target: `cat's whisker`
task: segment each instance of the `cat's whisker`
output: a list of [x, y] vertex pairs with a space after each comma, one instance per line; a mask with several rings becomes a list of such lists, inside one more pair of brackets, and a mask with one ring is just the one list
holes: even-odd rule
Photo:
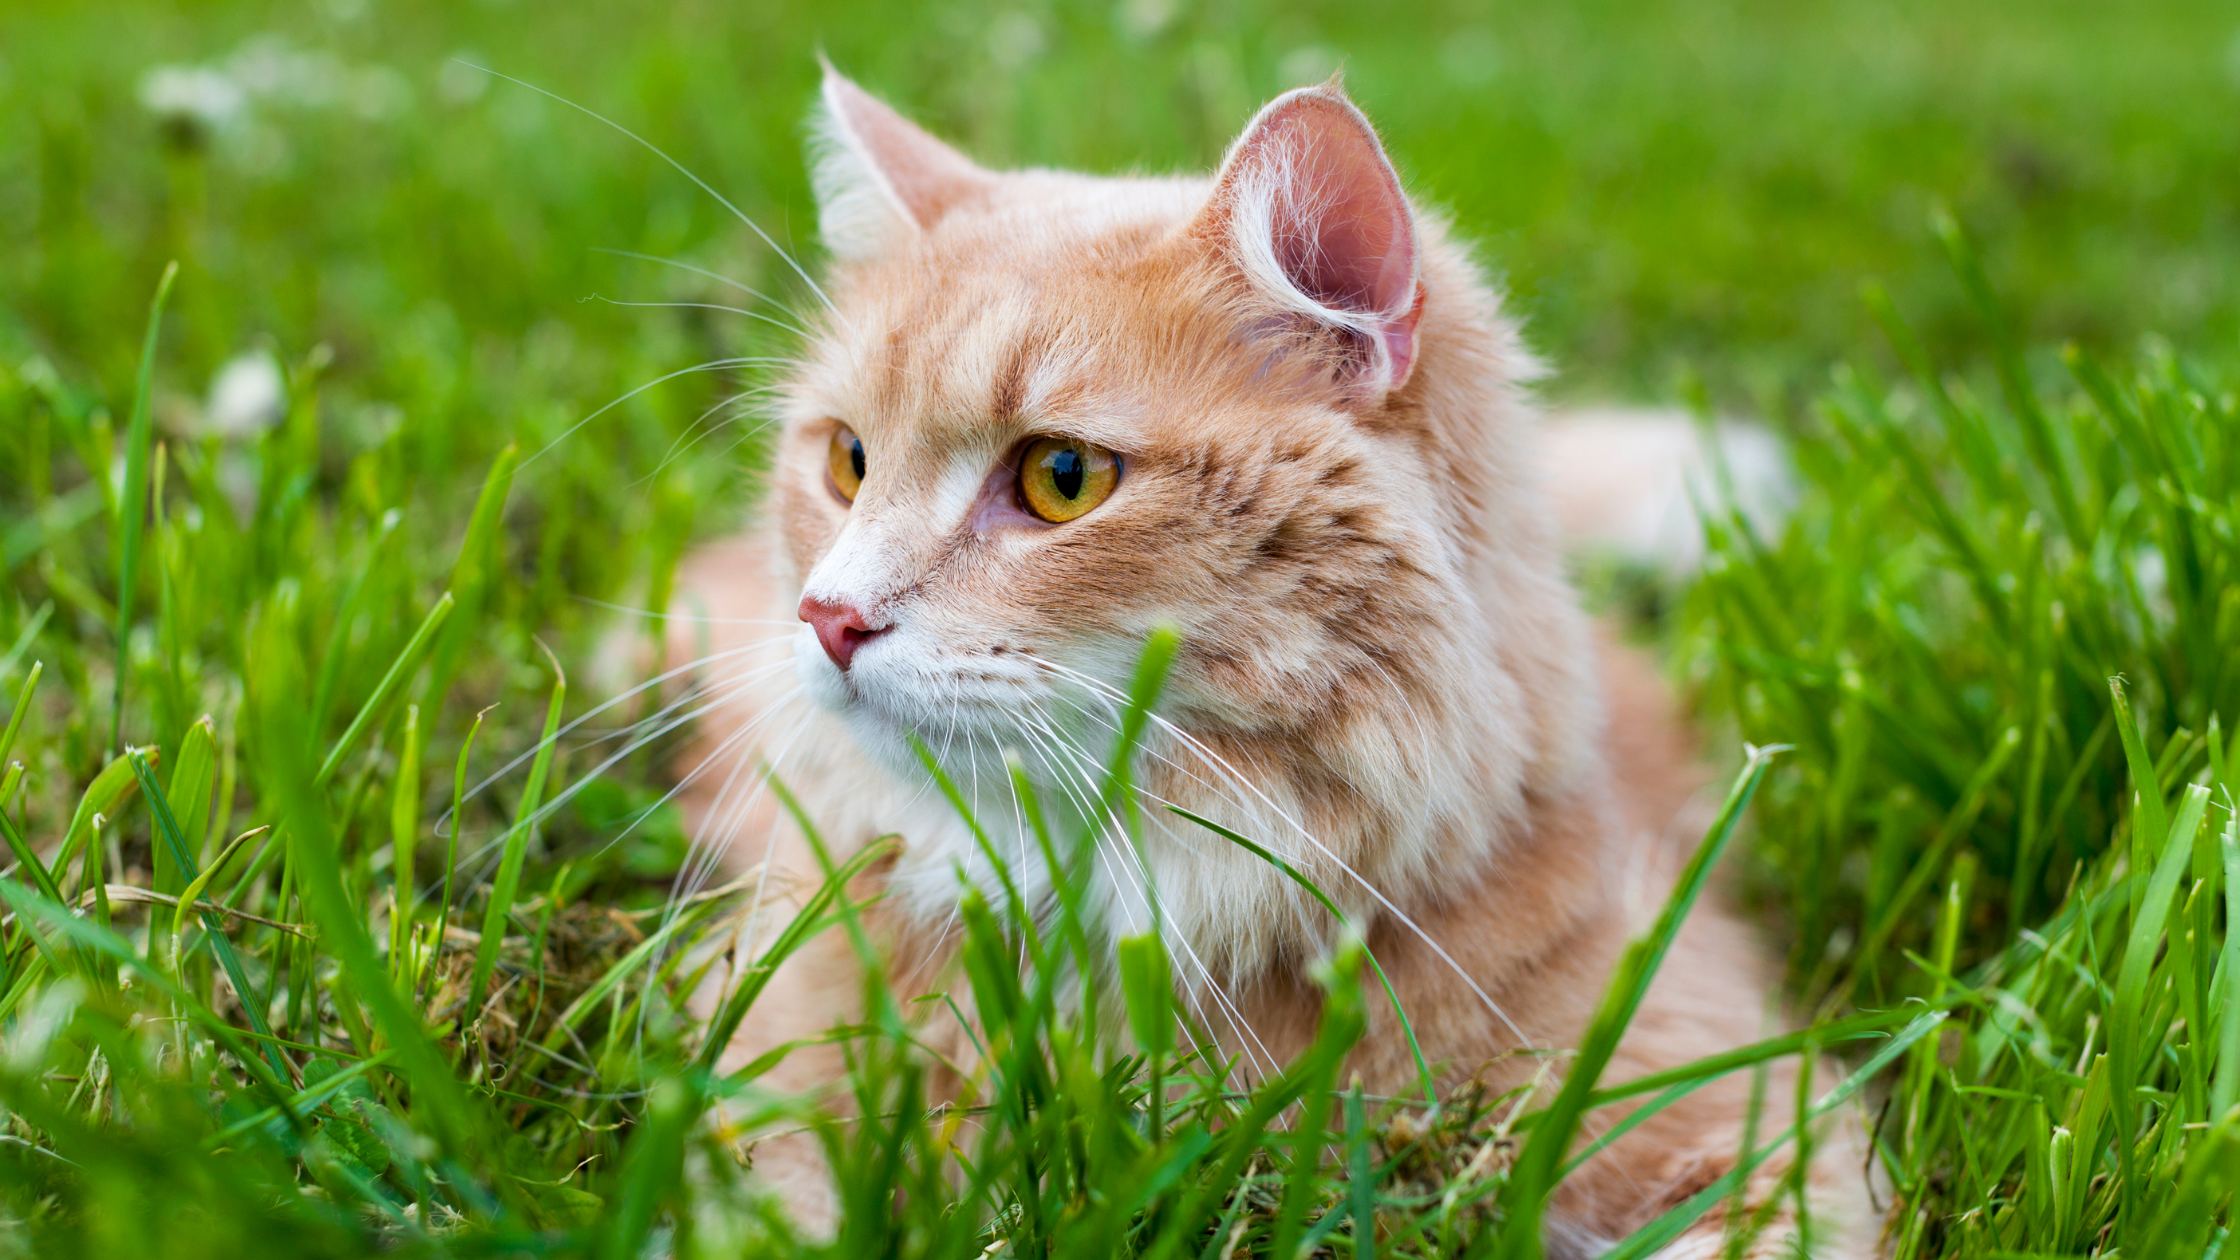
[[[722, 706], [753, 682], [752, 678], [709, 685], [707, 694], [714, 694], [719, 687], [728, 687], [729, 692], [682, 716], [661, 720], [689, 699], [666, 707], [655, 716], [621, 729], [621, 733], [638, 731], [650, 723], [659, 728], [629, 740], [626, 745], [590, 771], [580, 776], [538, 809], [525, 823], [531, 827], [540, 824], [615, 765], [662, 736]], [[502, 845], [505, 835], [525, 821], [519, 819], [460, 860], [469, 864], [482, 863]], [[608, 842], [610, 846], [625, 837], [660, 805], [676, 794], [674, 789], [654, 805], [641, 812], [624, 831]], [[476, 788], [477, 793], [501, 776], [495, 775]], [[751, 731], [755, 723], [750, 721], [740, 730]], [[514, 766], [531, 756], [533, 752], [516, 759]], [[614, 736], [609, 735], [593, 741], [594, 745]]]
[[594, 246], [595, 252], [668, 266], [694, 274], [731, 288], [796, 317], [795, 326], [798, 331], [801, 323], [798, 313], [781, 300], [735, 279], [714, 271], [675, 259], [633, 251]]
[[[652, 480], [723, 425], [706, 425], [710, 417], [727, 408], [742, 403], [751, 397], [772, 395], [781, 392], [780, 387], [773, 385], [763, 385], [733, 393], [718, 400], [703, 411], [673, 440], [668, 450], [654, 468], [630, 484], [635, 487]], [[761, 422], [743, 433], [739, 441], [747, 440], [777, 422], [776, 418], [765, 416]], [[735, 417], [725, 417], [723, 423], [730, 423]]]
[[[785, 666], [788, 662], [780, 662], [727, 678], [709, 687], [706, 693], [714, 697], [706, 704], [680, 715], [673, 712], [682, 705], [672, 705], [642, 722], [623, 728], [621, 732], [638, 732], [651, 723], [656, 729], [635, 735], [621, 748], [584, 775], [579, 776], [570, 786], [540, 808], [531, 822], [539, 822], [567, 803], [585, 787], [599, 779], [605, 772], [656, 740], [731, 702], [738, 694], [759, 680], [757, 676]], [[624, 837], [659, 805], [658, 801], [609, 842], [610, 846]], [[612, 736], [593, 741], [593, 746]]]
[[634, 387], [584, 416], [530, 455], [519, 461], [517, 469], [527, 467], [599, 417], [645, 392], [669, 381], [694, 374], [773, 362], [787, 362], [759, 356], [732, 356], [676, 369]]
[[[1232, 776], [1239, 786], [1255, 795], [1305, 841], [1317, 849], [1423, 943], [1454, 973], [1523, 1046], [1536, 1044], [1451, 954], [1416, 921], [1364, 876], [1284, 810], [1225, 759], [1174, 723], [1153, 711], [1147, 718], [1214, 766]], [[1025, 654], [1035, 662], [1124, 701], [1126, 694], [1100, 680], [1034, 654]]]
[[[1186, 934], [1175, 933], [1179, 942], [1197, 964], [1209, 983], [1215, 983], [1210, 969], [1197, 955]], [[1095, 768], [1094, 760], [1086, 751], [1067, 741], [1064, 745], [1086, 772]], [[1313, 926], [1307, 918], [1305, 907], [1294, 903], [1294, 911], [1298, 918], [1302, 936], [1313, 936]], [[1137, 783], [1133, 789], [1142, 797], [1160, 805], [1170, 805], [1174, 803]], [[1184, 833], [1169, 825], [1163, 820], [1153, 819], [1160, 832], [1171, 841], [1181, 839]], [[1144, 879], [1155, 888], [1149, 869], [1144, 867]], [[1064, 739], [1053, 731], [1052, 739]], [[1139, 855], [1139, 865], [1143, 862]]]
[[[724, 625], [752, 625], [798, 627], [802, 624], [795, 619], [761, 618], [720, 618], [672, 612], [659, 612], [576, 594], [575, 601], [591, 606], [640, 618], [695, 624]], [[762, 646], [792, 636], [788, 634], [746, 645], [750, 647]], [[689, 663], [681, 668], [695, 668], [705, 660]], [[727, 649], [726, 652], [744, 649]]]
[[[657, 809], [698, 784], [712, 768], [728, 763], [725, 785], [710, 816], [724, 818], [724, 831], [720, 839], [694, 836], [684, 873], [672, 885], [660, 925], [665, 929], [704, 888], [711, 872], [720, 867], [722, 854], [729, 850], [752, 797], [738, 810], [726, 810], [722, 806], [748, 763], [746, 758], [725, 755], [745, 743], [764, 718], [780, 713], [802, 691], [798, 685], [777, 697], [758, 718], [727, 736], [654, 805]], [[767, 891], [770, 854], [766, 852], [757, 872], [756, 885], [733, 937], [745, 932], [749, 951], [754, 943], [750, 929]], [[788, 748], [807, 717], [798, 715], [786, 738]], [[665, 954], [647, 958], [649, 978], [665, 960]], [[777, 822], [773, 822], [773, 846]]]
[[789, 252], [777, 243], [761, 226], [703, 179], [666, 152], [621, 124], [585, 106], [538, 86], [496, 71], [463, 62], [473, 68], [524, 87], [581, 112], [613, 129], [649, 151], [684, 176], [721, 205], [771, 249], [817, 296], [843, 327], [852, 327], [826, 292]]
[[[683, 874], [673, 884], [664, 915], [664, 924], [706, 886], [707, 877], [720, 865], [741, 820], [753, 802], [753, 795], [736, 807], [726, 807], [731, 792], [750, 759], [734, 755], [767, 720], [779, 716], [802, 689], [797, 686], [781, 694], [756, 717], [727, 734], [652, 807], [656, 809], [699, 784], [706, 775], [719, 768], [726, 772], [726, 782], [708, 816], [724, 831], [719, 837], [694, 836]], [[756, 906], [766, 885], [768, 853], [754, 899]], [[797, 716], [787, 735], [787, 746], [806, 718]]]
[[[765, 759], [765, 772], [755, 775], [755, 782], [746, 799], [729, 810], [720, 844], [708, 846], [712, 861], [734, 842], [771, 778], [777, 775], [810, 722], [811, 714], [805, 711], [796, 716], [775, 755]], [[758, 929], [767, 899], [769, 874], [781, 830], [790, 823], [783, 815], [773, 815], [760, 864], [756, 887], [741, 929], [750, 951], [761, 942]], [[733, 771], [719, 800], [729, 795], [745, 765], [743, 761]], [[797, 687], [771, 708], [780, 709], [801, 693]]]
[[[1224, 786], [1210, 781], [1154, 748], [1144, 747], [1138, 751], [1170, 769], [1257, 822], [1260, 808], [1254, 803], [1232, 793]], [[1117, 716], [1108, 717], [1091, 710], [1060, 693], [1052, 693], [1050, 698], [1062, 703], [1117, 736], [1121, 729]], [[1166, 829], [1169, 838], [1184, 848], [1196, 852], [1200, 851], [1198, 838], [1183, 832]], [[1090, 696], [1104, 704], [1107, 709], [1116, 715], [1118, 710], [1112, 701], [1101, 696]], [[1170, 804], [1163, 799], [1151, 796], [1157, 803]], [[1138, 790], [1148, 796], [1153, 795], [1138, 785]]]
[[606, 305], [628, 308], [700, 309], [737, 314], [764, 322], [805, 339], [811, 335], [807, 330], [795, 324], [750, 309], [717, 303], [678, 301], [635, 301], [608, 298], [598, 294], [592, 294], [590, 299]]
[[[769, 646], [782, 640], [782, 636], [774, 636], [708, 654], [672, 668], [616, 694], [597, 706], [555, 730], [552, 741], [558, 742], [601, 714], [648, 690], [662, 686], [680, 675]], [[541, 741], [488, 775], [465, 794], [466, 799], [475, 799], [485, 790], [532, 759], [543, 746]], [[452, 818], [447, 810], [437, 821], [437, 836], [447, 835], [443, 828]]]
[[[1092, 827], [1091, 838], [1098, 857], [1115, 888], [1125, 888], [1119, 870], [1140, 881], [1136, 886], [1148, 914], [1157, 891], [1148, 871], [1136, 872], [1142, 860], [1125, 838], [1097, 828], [1097, 817], [1102, 812], [1095, 799], [1094, 776], [1102, 772], [1093, 759], [1053, 729], [1021, 730], [1060, 760], [1054, 764], [1046, 755], [1043, 760]], [[1251, 1066], [1265, 1068], [1270, 1074], [1278, 1069], [1278, 1062], [1185, 934], [1172, 934], [1184, 957], [1197, 969], [1204, 989], [1210, 994], [1246, 1053]], [[1105, 846], [1110, 843], [1126, 851], [1117, 872]], [[1204, 1012], [1194, 995], [1200, 985], [1187, 985], [1186, 990], [1204, 1023]]]

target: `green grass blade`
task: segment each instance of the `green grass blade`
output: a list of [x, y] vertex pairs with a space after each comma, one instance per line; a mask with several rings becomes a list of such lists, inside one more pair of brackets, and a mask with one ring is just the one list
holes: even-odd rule
[[479, 1017], [518, 887], [530, 834], [537, 823], [547, 777], [554, 755], [557, 731], [567, 689], [566, 679], [556, 660], [551, 662], [555, 677], [544, 728], [516, 816], [503, 841], [502, 856], [483, 919], [482, 932], [473, 968], [466, 1017], [470, 1022]]
[[[64, 898], [48, 868], [4, 813], [0, 811], [0, 837], [4, 837], [15, 858], [30, 875], [39, 892], [57, 904], [63, 904]], [[11, 792], [21, 778], [20, 767], [12, 768], [7, 777], [7, 785]], [[0, 793], [0, 807], [5, 804], [6, 793]]]
[[2189, 785], [2178, 815], [2165, 834], [2159, 860], [2148, 877], [2146, 871], [2133, 872], [2131, 883], [2145, 886], [2129, 935], [2115, 990], [2115, 1002], [2109, 1018], [2110, 1083], [2122, 1171], [2123, 1217], [2127, 1230], [2139, 1227], [2137, 1196], [2146, 1189], [2134, 1161], [2138, 1158], [2134, 1136], [2139, 1120], [2133, 1087], [2142, 1083], [2143, 1063], [2148, 1048], [2163, 1032], [2141, 1027], [2159, 944], [2176, 894], [2192, 861], [2194, 831], [2202, 824], [2209, 791], [2199, 784]]
[[[217, 769], [213, 720], [206, 715], [188, 727], [165, 795], [173, 810], [185, 852], [199, 863], [209, 824], [211, 798]], [[153, 874], [155, 891], [174, 894], [195, 876], [179, 867], [168, 844], [156, 844], [153, 855]]]
[[2151, 868], [2153, 847], [2166, 833], [2167, 815], [2154, 760], [2149, 755], [2121, 677], [2110, 677], [2108, 683], [2113, 700], [2117, 730], [2132, 779], [2134, 806], [2131, 854], [2139, 869]]
[[[44, 662], [34, 662], [20, 691], [4, 731], [0, 731], [0, 766], [5, 766], [23, 725], [30, 710], [36, 687], [44, 668]], [[6, 801], [0, 798], [0, 807], [5, 807]]]
[[579, 994], [556, 1018], [541, 1044], [549, 1051], [558, 1051], [568, 1038], [569, 1030], [624, 982], [630, 974], [678, 937], [687, 935], [718, 908], [721, 902], [712, 901], [691, 907], [676, 915], [632, 948]]
[[1541, 1222], [1547, 1198], [1557, 1184], [1559, 1170], [1602, 1072], [1610, 1061], [1684, 920], [1707, 884], [1712, 869], [1734, 834], [1774, 756], [1784, 747], [1750, 748], [1747, 761], [1717, 818], [1682, 872], [1655, 924], [1626, 947], [1600, 1006], [1584, 1034], [1561, 1090], [1519, 1155], [1502, 1194], [1508, 1209], [1498, 1255], [1534, 1260], [1542, 1254]]
[[23, 655], [29, 651], [55, 610], [55, 602], [51, 598], [43, 601], [5, 652], [0, 652], [0, 680], [10, 676]]
[[164, 307], [180, 266], [175, 260], [167, 264], [150, 306], [128, 431], [123, 494], [118, 503], [118, 522], [121, 538], [118, 583], [115, 672], [109, 747], [120, 748], [125, 685], [130, 669], [129, 653], [141, 544], [146, 522], [152, 423], [152, 387]]
[[2213, 1084], [2210, 1115], [2213, 1120], [2226, 1116], [2240, 1098], [2240, 817], [2228, 818], [2220, 839], [2227, 927], [2222, 947], [2223, 1005], [2217, 1066]]
[[419, 829], [420, 807], [421, 734], [419, 705], [413, 703], [406, 708], [404, 743], [392, 792], [391, 821], [393, 903], [391, 913], [390, 967], [398, 982], [410, 990], [408, 971], [413, 911], [416, 903], [415, 850]]
[[[251, 982], [236, 950], [225, 932], [224, 916], [215, 911], [204, 911], [201, 916], [213, 950], [237, 994], [253, 1030], [266, 1037], [273, 1035], [265, 1011], [264, 995]], [[192, 855], [187, 851], [180, 829], [155, 778], [138, 752], [128, 752], [126, 759], [138, 779], [153, 816], [159, 840], [170, 851], [178, 869], [190, 883], [198, 879], [200, 872]], [[287, 1066], [268, 1045], [264, 1050], [276, 1074], [288, 1076]]]
[[249, 840], [270, 834], [271, 826], [265, 825], [243, 832], [225, 846], [199, 875], [195, 876], [180, 895], [172, 932], [174, 937], [184, 934], [187, 918], [195, 909], [203, 894], [214, 879], [244, 847]]
[[740, 976], [737, 986], [719, 1007], [715, 1017], [709, 1021], [695, 1067], [711, 1072], [752, 1006], [775, 973], [778, 967], [818, 932], [838, 921], [826, 913], [844, 893], [847, 884], [868, 867], [897, 850], [899, 838], [887, 837], [871, 842], [833, 870], [772, 942]]
[[444, 872], [440, 896], [440, 906], [434, 939], [439, 952], [451, 919], [460, 837], [464, 822], [467, 773], [469, 755], [489, 710], [485, 709], [476, 714], [462, 743], [455, 764], [454, 790], [452, 795]]
[[500, 526], [519, 460], [519, 446], [510, 442], [497, 455], [479, 493], [445, 594], [456, 598], [463, 612], [442, 635], [432, 654], [429, 673], [421, 694], [423, 707], [432, 712], [437, 711], [466, 650], [478, 630], [499, 565]]
[[11, 881], [0, 877], [0, 894], [21, 918], [39, 919], [48, 929], [117, 964], [132, 969], [216, 1039], [232, 1054], [237, 1062], [268, 1091], [292, 1122], [302, 1128], [302, 1121], [290, 1104], [286, 1080], [245, 1044], [236, 1030], [191, 994], [174, 984], [161, 970], [150, 965], [120, 936]]
[[427, 613], [412, 637], [394, 660], [375, 690], [328, 752], [317, 773], [316, 782], [322, 786], [330, 780], [344, 757], [376, 719], [388, 702], [419, 665], [437, 632], [451, 615], [455, 604], [448, 590]]

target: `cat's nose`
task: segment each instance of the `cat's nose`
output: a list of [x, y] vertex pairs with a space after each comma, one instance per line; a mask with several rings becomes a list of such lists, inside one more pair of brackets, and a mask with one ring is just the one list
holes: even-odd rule
[[798, 608], [798, 617], [813, 627], [825, 652], [839, 669], [846, 672], [857, 649], [867, 640], [886, 631], [887, 626], [872, 626], [858, 609], [845, 601], [830, 601], [805, 595]]

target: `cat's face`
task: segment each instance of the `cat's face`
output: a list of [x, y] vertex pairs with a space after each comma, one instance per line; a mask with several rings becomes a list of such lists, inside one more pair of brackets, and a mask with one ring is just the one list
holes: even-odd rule
[[[1442, 484], [1419, 450], [1375, 428], [1412, 372], [1417, 302], [1412, 218], [1371, 132], [1333, 88], [1293, 93], [1255, 123], [1218, 182], [986, 174], [836, 79], [826, 90], [837, 155], [826, 163], [827, 232], [840, 256], [820, 332], [788, 392], [775, 505], [803, 595], [796, 659], [810, 692], [892, 753], [909, 732], [937, 748], [959, 739], [1013, 740], [1035, 713], [1071, 729], [1099, 686], [1124, 687], [1147, 632], [1164, 621], [1181, 628], [1186, 646], [1177, 693], [1216, 723], [1260, 730], [1312, 720], [1442, 607], [1454, 564], [1441, 533]], [[830, 207], [851, 197], [884, 197], [884, 218], [836, 223]]]
[[[1212, 181], [986, 172], [835, 75], [826, 81], [819, 225], [835, 259], [798, 366], [785, 381], [771, 505], [800, 619], [793, 660], [804, 690], [909, 784], [921, 740], [966, 791], [1009, 817], [1005, 754], [1017, 754], [1052, 806], [1090, 808], [1134, 668], [1154, 626], [1174, 625], [1182, 642], [1138, 771], [1141, 790], [1266, 840], [1344, 898], [1433, 892], [1496, 848], [1532, 795], [1575, 790], [1594, 724], [1582, 636], [1527, 465], [1519, 385], [1533, 366], [1467, 255], [1412, 210], [1371, 128], [1333, 84], [1286, 94], [1252, 121]], [[1297, 891], [1255, 859], [1147, 817], [1143, 851], [1173, 924], [1213, 968], [1248, 969], [1271, 948], [1312, 947]], [[939, 914], [966, 853], [926, 844], [921, 908]]]

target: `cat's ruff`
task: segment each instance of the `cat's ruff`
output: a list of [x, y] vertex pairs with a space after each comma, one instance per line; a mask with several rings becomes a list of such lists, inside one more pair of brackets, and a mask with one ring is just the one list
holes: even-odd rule
[[[1666, 833], [1701, 780], [1655, 676], [1598, 640], [1563, 578], [1524, 388], [1539, 371], [1477, 268], [1438, 218], [1410, 205], [1370, 125], [1334, 83], [1285, 94], [1252, 120], [1213, 181], [985, 171], [835, 74], [826, 77], [815, 168], [832, 295], [781, 394], [776, 462], [760, 527], [690, 559], [680, 581], [706, 619], [679, 623], [679, 659], [725, 648], [729, 699], [707, 717], [684, 797], [702, 840], [813, 889], [815, 862], [759, 783], [771, 763], [836, 845], [901, 834], [875, 922], [906, 987], [939, 990], [959, 869], [995, 887], [968, 831], [914, 763], [910, 734], [942, 756], [987, 823], [1016, 819], [1003, 757], [1017, 754], [1059, 809], [1088, 790], [1144, 634], [1162, 621], [1180, 626], [1184, 643], [1140, 764], [1142, 791], [1253, 835], [1308, 872], [1367, 932], [1445, 1083], [1519, 1084], [1582, 1031], [1623, 942], [1655, 913], [1680, 846]], [[1241, 850], [1152, 809], [1137, 858], [1118, 844], [1094, 854], [1091, 895], [1109, 932], [1142, 931], [1156, 895], [1189, 1003], [1248, 1068], [1271, 1070], [1310, 1037], [1320, 993], [1304, 975], [1334, 923], [1283, 875]], [[1737, 1073], [1660, 1112], [1564, 1183], [1547, 1228], [1557, 1254], [1587, 1254], [1722, 1174], [1740, 1144], [1750, 1080]], [[1689, 921], [1608, 1073], [1618, 1081], [1756, 1040], [1767, 1032], [1765, 976], [1747, 931], [1707, 905]], [[855, 1017], [850, 948], [830, 933], [780, 969], [730, 1052], [734, 1064]], [[1124, 471], [1109, 500], [1067, 524], [1041, 525], [1006, 498], [1016, 450], [1035, 436], [1063, 436], [1117, 453]], [[1863, 1254], [1870, 1230], [1854, 1129], [1837, 1128], [1810, 1176], [1824, 1255]], [[815, 1148], [799, 1136], [761, 1146], [756, 1163], [811, 1222], [834, 1210]], [[1416, 1071], [1397, 1020], [1377, 1018], [1351, 1064], [1372, 1091], [1404, 1092]], [[804, 603], [867, 637], [830, 656], [810, 627], [752, 646]], [[812, 1088], [842, 1075], [837, 1049], [811, 1045], [772, 1074], [779, 1087]], [[827, 454], [839, 423], [861, 437], [865, 463], [852, 504], [832, 486]], [[1049, 877], [1025, 837], [996, 827], [1030, 899], [1048, 899]], [[768, 937], [797, 903], [778, 878], [752, 928]], [[926, 1030], [968, 1061], [964, 1029]], [[1776, 1069], [1767, 1097], [1794, 1095]]]

